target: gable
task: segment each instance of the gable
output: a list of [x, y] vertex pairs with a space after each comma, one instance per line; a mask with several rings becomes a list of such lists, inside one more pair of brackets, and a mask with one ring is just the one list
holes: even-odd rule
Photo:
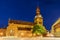
[[59, 23], [60, 23], [60, 18], [51, 26], [53, 27]]

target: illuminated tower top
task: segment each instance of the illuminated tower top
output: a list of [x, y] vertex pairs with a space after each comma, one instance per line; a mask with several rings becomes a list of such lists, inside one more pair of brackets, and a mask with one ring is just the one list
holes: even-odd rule
[[38, 6], [36, 10], [36, 14], [35, 19], [37, 17], [41, 17], [42, 19], [42, 15], [40, 13], [40, 8]]
[[36, 10], [36, 15], [40, 15], [40, 10], [38, 6]]
[[36, 14], [36, 15], [34, 19], [34, 23], [36, 24], [43, 25], [43, 17], [41, 16], [39, 7], [37, 5]]

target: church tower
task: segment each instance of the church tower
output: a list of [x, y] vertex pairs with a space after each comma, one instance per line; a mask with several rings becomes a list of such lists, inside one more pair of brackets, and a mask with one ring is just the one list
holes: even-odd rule
[[43, 25], [43, 18], [41, 14], [40, 15], [40, 10], [38, 6], [36, 10], [36, 15], [34, 19], [34, 23], [39, 25]]

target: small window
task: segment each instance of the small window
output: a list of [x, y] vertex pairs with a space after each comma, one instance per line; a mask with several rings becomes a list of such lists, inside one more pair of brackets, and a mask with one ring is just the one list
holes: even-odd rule
[[28, 28], [18, 27], [18, 30], [25, 30], [29, 31], [33, 28]]

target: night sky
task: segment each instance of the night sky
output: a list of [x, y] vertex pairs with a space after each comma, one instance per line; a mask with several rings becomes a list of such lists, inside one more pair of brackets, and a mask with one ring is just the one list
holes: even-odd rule
[[44, 25], [48, 31], [49, 30], [50, 30], [52, 25], [60, 16], [60, 1], [58, 0], [0, 0], [0, 28], [2, 28], [6, 27], [7, 23], [8, 25], [8, 20], [9, 18], [15, 20], [20, 20], [33, 22], [34, 20], [35, 15], [36, 13], [36, 9], [37, 5], [39, 5], [41, 12], [42, 17], [43, 16], [44, 21]]

